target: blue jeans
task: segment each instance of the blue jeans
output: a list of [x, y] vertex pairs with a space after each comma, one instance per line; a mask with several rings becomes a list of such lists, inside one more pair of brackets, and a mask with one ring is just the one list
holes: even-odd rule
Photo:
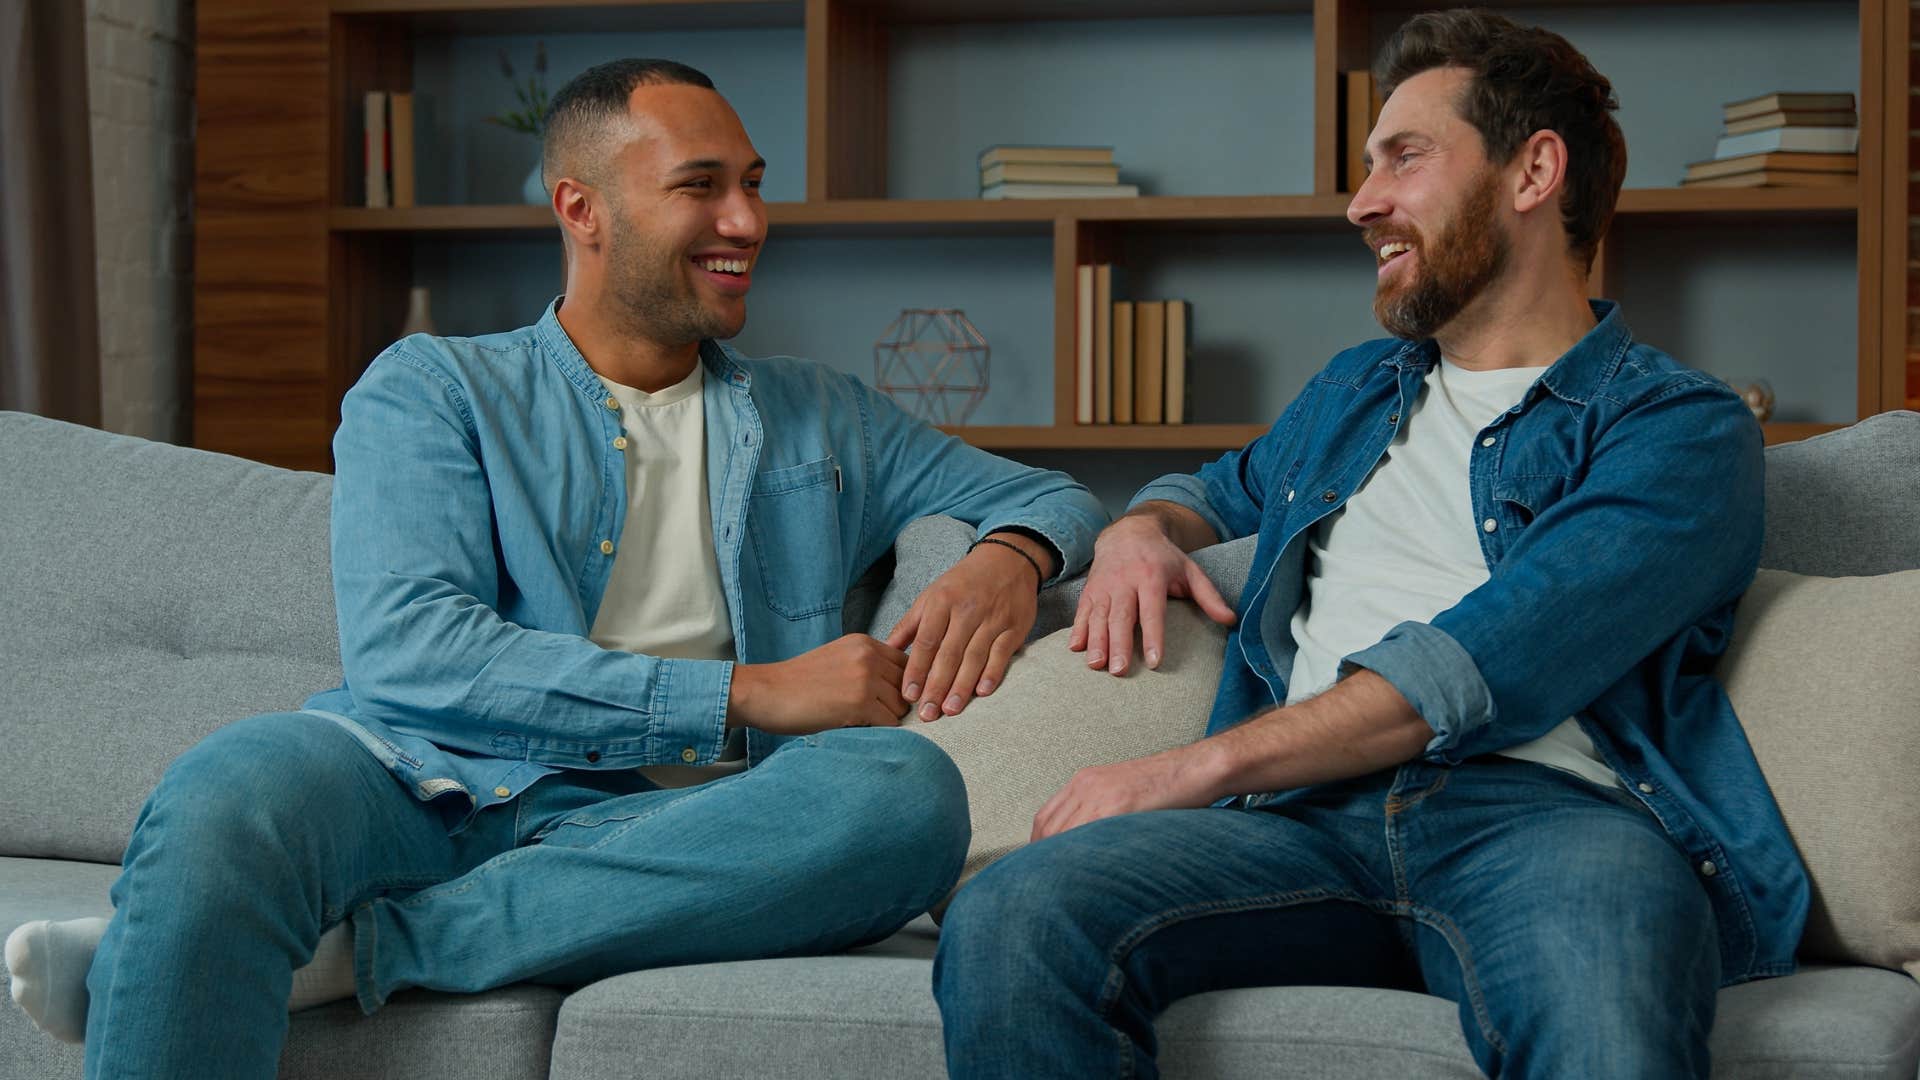
[[969, 836], [963, 783], [944, 753], [910, 732], [849, 728], [793, 741], [748, 772], [687, 789], [660, 789], [631, 772], [566, 772], [544, 778], [517, 800], [487, 809], [451, 836], [437, 808], [418, 802], [347, 732], [329, 720], [298, 713], [256, 717], [217, 731], [172, 764], [140, 815], [112, 896], [116, 911], [88, 975], [87, 1077], [274, 1077], [285, 1037], [292, 970], [308, 961], [323, 930], [346, 920], [352, 924], [359, 1005], [370, 1013], [403, 987], [470, 993], [524, 980], [570, 986], [637, 969], [702, 962], [830, 952], [886, 936], [942, 897], [960, 870]]
[[960, 891], [945, 920], [934, 973], [951, 1077], [1155, 1077], [1154, 1018], [1179, 997], [1213, 990], [1266, 985], [1361, 985], [1423, 990], [1457, 1002], [1467, 1044], [1490, 1076], [1609, 1078], [1705, 1077], [1720, 960], [1707, 892], [1652, 816], [1626, 795], [1537, 764], [1489, 757], [1450, 767], [1416, 763], [1347, 782], [1291, 792], [1250, 810], [1212, 809], [1149, 812], [1101, 820], [1022, 849], [989, 868]]

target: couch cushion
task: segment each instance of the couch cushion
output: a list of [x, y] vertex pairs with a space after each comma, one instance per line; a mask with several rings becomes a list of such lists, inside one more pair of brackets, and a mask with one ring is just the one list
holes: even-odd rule
[[1766, 452], [1767, 528], [1760, 565], [1805, 574], [1831, 576], [1872, 575], [1920, 567], [1920, 413], [1901, 411], [1871, 416], [1849, 427], [1809, 439], [1768, 448]]
[[959, 768], [967, 788], [972, 834], [967, 860], [956, 888], [990, 863], [1028, 842], [1035, 813], [1081, 768], [1129, 760], [1190, 743], [1203, 736], [1221, 670], [1226, 632], [1188, 602], [1173, 602], [1167, 610], [1167, 652], [1157, 671], [1138, 664], [1122, 679], [1087, 666], [1084, 653], [1068, 651], [1069, 627], [1032, 643], [1012, 660], [1004, 685], [994, 694], [973, 700], [960, 715], [927, 723], [910, 720], [904, 726], [940, 746]]
[[1920, 569], [1871, 577], [1822, 578], [1763, 569], [1740, 603], [1731, 647], [1718, 670], [1813, 880], [1812, 907], [1800, 952], [1808, 958], [1870, 963], [1920, 972], [1920, 795], [1920, 633]]
[[0, 730], [7, 732], [10, 770], [0, 801], [0, 854], [60, 856], [110, 862], [119, 860], [138, 806], [172, 758], [223, 723], [262, 711], [290, 708], [341, 679], [327, 555], [329, 479], [19, 414], [0, 415], [0, 658], [9, 686], [0, 700]]
[[[563, 1005], [554, 1045], [554, 1080], [608, 1080], [635, 1075], [641, 1061], [649, 1078], [759, 1078], [773, 1076], [936, 1078], [945, 1076], [938, 1013], [930, 991], [933, 930], [922, 920], [877, 946], [843, 957], [700, 965], [619, 976], [580, 990]], [[1169, 1078], [1479, 1077], [1451, 1003], [1428, 995], [1363, 988], [1263, 988], [1215, 992], [1177, 1001], [1157, 1022], [1163, 1074]], [[1864, 967], [1812, 971], [1723, 990], [1713, 1037], [1714, 1076], [1747, 1080], [1822, 1080], [1828, 1078], [1912, 1080], [1920, 1063], [1920, 985], [1902, 975]]]
[[[545, 1077], [562, 993], [550, 988], [522, 985], [470, 997], [411, 990], [397, 995], [374, 1017], [363, 1017], [351, 1001], [294, 1014], [280, 1072], [282, 1080], [326, 1080], [339, 1077], [376, 1076], [462, 1080], [478, 1077]], [[108, 891], [119, 870], [118, 866], [50, 859], [0, 858], [0, 938], [30, 919], [109, 915]], [[51, 1080], [82, 1075], [80, 1048], [61, 1043], [37, 1030], [8, 998], [0, 997], [0, 1080]]]

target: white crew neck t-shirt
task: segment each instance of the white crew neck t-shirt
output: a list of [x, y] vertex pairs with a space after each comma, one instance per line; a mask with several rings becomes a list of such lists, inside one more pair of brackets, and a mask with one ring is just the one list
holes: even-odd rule
[[[1426, 376], [1416, 402], [1384, 458], [1342, 509], [1319, 521], [1308, 534], [1308, 585], [1290, 626], [1298, 648], [1289, 682], [1288, 705], [1326, 691], [1336, 682], [1341, 658], [1374, 645], [1401, 621], [1427, 622], [1490, 578], [1472, 509], [1469, 464], [1475, 438], [1498, 416], [1516, 404], [1544, 369], [1535, 367], [1472, 371], [1442, 359]], [[1538, 739], [1509, 748], [1500, 754], [1560, 768], [1606, 787], [1619, 781], [1570, 717]]]
[[[714, 549], [707, 478], [702, 365], [696, 363], [691, 373], [680, 382], [652, 394], [600, 377], [610, 394], [620, 402], [627, 503], [626, 517], [604, 595], [589, 637], [603, 648], [666, 658], [732, 660], [737, 654]], [[738, 770], [727, 766], [650, 766], [640, 772], [665, 787], [685, 786]], [[730, 739], [722, 760], [739, 758], [739, 738]]]

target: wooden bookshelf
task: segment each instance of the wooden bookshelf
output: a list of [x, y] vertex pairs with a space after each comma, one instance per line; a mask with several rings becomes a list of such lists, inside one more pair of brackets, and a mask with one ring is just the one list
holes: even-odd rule
[[[364, 90], [412, 85], [413, 41], [423, 35], [800, 27], [804, 45], [805, 200], [768, 203], [774, 236], [1045, 237], [1052, 243], [1054, 397], [1050, 425], [958, 428], [969, 441], [998, 449], [1211, 450], [1243, 445], [1264, 429], [1260, 424], [1072, 425], [1074, 265], [1111, 258], [1130, 236], [1146, 233], [1315, 233], [1347, 231], [1347, 196], [1340, 193], [1340, 72], [1368, 64], [1373, 32], [1401, 19], [1408, 5], [1361, 0], [410, 0], [199, 0], [197, 48], [194, 437], [196, 445], [295, 467], [327, 469], [339, 399], [400, 319], [416, 245], [474, 237], [534, 238], [555, 228], [546, 207], [515, 205], [428, 206], [375, 211], [349, 205], [359, 159], [349, 137]], [[1304, 194], [994, 202], [886, 198], [890, 29], [939, 23], [1267, 14], [1311, 16], [1314, 90], [1297, 106], [1312, 113], [1313, 191]], [[1904, 273], [1907, 263], [1905, 131], [1907, 6], [1894, 0], [1829, 0], [1858, 16], [1860, 42], [1860, 180], [1853, 187], [1798, 189], [1650, 188], [1625, 191], [1617, 219], [1642, 229], [1669, 223], [1737, 228], [1757, 223], [1854, 222], [1859, 303], [1858, 415], [1902, 406], [1905, 396]], [[1832, 425], [1771, 424], [1769, 442], [1806, 437]], [[1637, 7], [1637, 0], [1548, 0], [1545, 6]]]

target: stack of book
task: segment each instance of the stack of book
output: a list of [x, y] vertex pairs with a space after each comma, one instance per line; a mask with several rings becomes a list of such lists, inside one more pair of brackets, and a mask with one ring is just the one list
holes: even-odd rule
[[1858, 118], [1852, 93], [1775, 93], [1725, 105], [1723, 112], [1725, 127], [1713, 160], [1690, 164], [1682, 185], [1722, 187], [1791, 186], [1843, 186], [1854, 183], [1857, 170]]
[[1119, 183], [1119, 170], [1111, 147], [1016, 146], [1000, 145], [989, 147], [979, 155], [981, 194], [982, 199], [1030, 199], [1132, 197], [1140, 194], [1137, 185]]
[[1076, 391], [1076, 422], [1082, 424], [1185, 424], [1191, 417], [1191, 367], [1192, 305], [1186, 300], [1115, 301], [1114, 268], [1111, 264], [1077, 266]]

